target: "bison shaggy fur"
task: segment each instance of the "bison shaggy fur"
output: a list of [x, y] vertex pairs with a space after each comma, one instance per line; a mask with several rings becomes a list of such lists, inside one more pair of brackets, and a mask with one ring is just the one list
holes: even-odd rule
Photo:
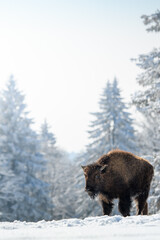
[[146, 160], [131, 153], [119, 150], [113, 150], [99, 158], [96, 162], [86, 166], [82, 166], [84, 173], [85, 177], [86, 185], [85, 189], [91, 198], [93, 198], [98, 195], [101, 203], [104, 215], [110, 215], [112, 210], [113, 204], [113, 199], [118, 198], [119, 200], [119, 205], [118, 205], [120, 213], [124, 216], [130, 216], [130, 210], [132, 197], [136, 200], [137, 206], [137, 215], [141, 214], [144, 215], [148, 214], [148, 207], [147, 200], [154, 171], [153, 170], [153, 166]]

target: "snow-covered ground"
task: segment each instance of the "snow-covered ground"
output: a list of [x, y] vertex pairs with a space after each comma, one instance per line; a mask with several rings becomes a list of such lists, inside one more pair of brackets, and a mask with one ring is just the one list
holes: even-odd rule
[[116, 239], [121, 240], [121, 239], [144, 240], [142, 239], [155, 240], [153, 239], [160, 240], [160, 214], [149, 216], [133, 216], [125, 218], [121, 216], [114, 216], [110, 217], [106, 216], [98, 217], [93, 217], [87, 218], [83, 220], [79, 219], [68, 219], [57, 221], [49, 221], [51, 222], [41, 221], [36, 223], [32, 223], [22, 222], [16, 221], [11, 223], [5, 222], [0, 222], [0, 239], [6, 240], [10, 239], [17, 240], [48, 240], [55, 239], [53, 240], [63, 239], [67, 240], [78, 239], [93, 239], [91, 240], [98, 239], [102, 240], [105, 239], [112, 240]]

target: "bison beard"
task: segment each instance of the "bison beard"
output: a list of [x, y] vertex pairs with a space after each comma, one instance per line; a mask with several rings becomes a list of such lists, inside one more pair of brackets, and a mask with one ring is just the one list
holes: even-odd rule
[[86, 191], [91, 198], [92, 199], [93, 199], [99, 194], [97, 194], [93, 191], [87, 191], [86, 189]]
[[99, 192], [93, 189], [87, 190], [86, 188], [85, 190], [91, 198], [92, 199], [94, 199], [97, 195], [98, 197], [98, 194]]
[[93, 199], [98, 195], [101, 203], [104, 215], [110, 215], [113, 207], [113, 199], [118, 198], [119, 200], [119, 210], [123, 216], [130, 216], [131, 199], [134, 198], [137, 204], [137, 214], [148, 214], [148, 207], [147, 200], [150, 188], [151, 181], [153, 176], [153, 168], [151, 164], [146, 160], [135, 155], [131, 153], [119, 150], [113, 150], [105, 155], [104, 155], [94, 163], [86, 166], [82, 166], [84, 172], [86, 183], [86, 188], [85, 190], [92, 199]]

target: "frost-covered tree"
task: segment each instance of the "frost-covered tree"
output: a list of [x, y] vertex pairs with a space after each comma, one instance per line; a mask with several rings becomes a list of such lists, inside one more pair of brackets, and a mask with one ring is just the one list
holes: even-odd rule
[[142, 16], [141, 18], [145, 20], [143, 21], [145, 25], [150, 25], [150, 27], [146, 29], [148, 30], [146, 31], [150, 31], [148, 32], [152, 31], [159, 32], [160, 30], [160, 12], [158, 9], [154, 14], [148, 15], [142, 15]]
[[143, 88], [135, 94], [133, 101], [133, 102], [141, 112], [143, 112], [146, 114], [152, 114], [153, 116], [156, 114], [160, 115], [160, 49], [155, 49], [148, 54], [146, 54], [140, 55], [137, 61], [137, 65], [144, 71], [138, 76], [137, 80], [140, 86], [144, 87]]
[[[137, 108], [146, 118], [146, 126], [142, 132], [142, 140], [144, 137], [144, 142], [147, 137], [149, 141], [145, 144], [146, 148], [153, 152], [157, 152], [160, 147], [160, 129], [159, 125], [160, 117], [160, 48], [155, 48], [150, 53], [146, 54], [141, 54], [136, 61], [138, 66], [142, 69], [142, 73], [136, 78], [141, 88], [135, 95], [133, 99], [133, 104], [135, 104]], [[142, 17], [144, 20], [144, 24], [149, 25], [148, 31], [155, 31], [159, 35], [160, 27], [160, 12], [158, 11], [150, 16], [144, 15]]]
[[56, 141], [55, 136], [51, 131], [47, 121], [46, 121], [42, 124], [40, 134], [41, 149], [45, 158], [47, 161], [46, 170], [44, 176], [43, 176], [45, 181], [49, 183], [50, 187], [50, 196], [52, 200], [53, 207], [52, 216], [53, 214], [53, 219], [58, 219], [74, 217], [74, 204], [75, 198], [73, 189], [74, 185], [73, 176], [73, 166], [69, 160], [68, 158], [68, 154], [64, 151], [56, 146]]
[[[142, 73], [138, 76], [137, 80], [141, 88], [135, 95], [133, 99], [133, 102], [136, 106], [138, 110], [142, 113], [145, 118], [145, 124], [139, 136], [141, 141], [141, 148], [144, 154], [150, 155], [149, 159], [154, 166], [155, 170], [155, 174], [152, 185], [150, 201], [155, 206], [152, 206], [151, 211], [153, 213], [160, 211], [160, 197], [159, 178], [160, 161], [159, 157], [160, 151], [160, 128], [159, 124], [160, 120], [160, 48], [156, 48], [147, 54], [141, 54], [137, 60], [137, 65], [142, 69]], [[160, 11], [157, 12], [148, 16], [143, 14], [142, 18], [144, 19], [144, 24], [149, 26], [146, 30], [150, 32], [153, 31], [159, 34], [160, 30]]]
[[[141, 68], [143, 72], [138, 76], [137, 80], [140, 86], [142, 86], [142, 90], [136, 93], [135, 97], [134, 95], [133, 103], [135, 103], [138, 109], [148, 115], [149, 114], [154, 117], [154, 115], [156, 115], [160, 116], [160, 48], [154, 48], [150, 53], [146, 54], [141, 54], [137, 60], [137, 65]], [[154, 31], [158, 33], [159, 35], [160, 29], [160, 11], [157, 11], [157, 12], [149, 16], [145, 15], [142, 16], [145, 25], [150, 25], [150, 27], [146, 30], [149, 31]]]
[[45, 120], [43, 124], [41, 126], [40, 139], [41, 137], [41, 146], [42, 152], [43, 150], [46, 154], [46, 150], [48, 152], [50, 152], [48, 151], [52, 149], [55, 148], [56, 140], [55, 136], [50, 130], [50, 128], [46, 120]]
[[75, 168], [73, 163], [71, 163], [66, 152], [61, 150], [61, 156], [59, 157], [55, 163], [56, 172], [55, 173], [53, 184], [54, 189], [53, 194], [53, 203], [55, 207], [54, 212], [53, 214], [55, 219], [58, 219], [75, 217], [75, 203], [77, 200], [75, 195], [74, 186], [74, 174]]
[[[50, 127], [47, 121], [45, 120], [43, 124], [41, 125], [39, 137], [41, 146], [41, 151], [47, 162], [46, 163], [46, 170], [44, 173], [44, 178], [47, 182], [51, 182], [53, 179], [54, 174], [55, 176], [55, 168], [54, 164], [57, 158], [58, 159], [60, 157], [60, 153], [57, 148], [56, 145], [56, 139], [54, 134], [50, 131]], [[50, 195], [52, 190], [51, 189], [51, 185], [50, 188]]]
[[132, 125], [133, 121], [131, 117], [127, 107], [121, 96], [120, 88], [119, 90], [117, 79], [115, 78], [112, 84], [108, 81], [106, 87], [104, 90], [99, 103], [100, 111], [92, 114], [96, 119], [92, 122], [90, 126], [91, 130], [87, 132], [89, 132], [89, 138], [91, 139], [91, 143], [87, 146], [87, 150], [90, 159], [95, 161], [97, 158], [106, 153], [112, 149], [118, 148], [123, 150], [136, 152], [134, 129]]
[[158, 154], [160, 150], [160, 130], [158, 118], [155, 115], [154, 117], [147, 114], [144, 114], [143, 122], [141, 122], [141, 128], [140, 126], [139, 131], [137, 134], [137, 138], [136, 140], [140, 150], [140, 153], [144, 155]]
[[57, 172], [56, 165], [56, 161], [59, 161], [60, 157], [61, 159], [61, 154], [59, 150], [57, 149], [56, 144], [56, 139], [54, 134], [50, 131], [50, 127], [46, 120], [45, 120], [43, 124], [41, 126], [39, 137], [41, 145], [41, 151], [46, 160], [46, 170], [44, 173], [44, 177], [43, 175], [44, 180], [50, 184], [50, 195], [53, 200], [54, 190], [54, 185], [56, 180], [55, 180]]
[[160, 158], [159, 154], [158, 154], [147, 156], [148, 160], [153, 163], [154, 169], [154, 176], [152, 181], [150, 194], [149, 201], [149, 213], [151, 214], [160, 213], [160, 185], [159, 187], [160, 179]]
[[32, 121], [28, 116], [28, 112], [26, 110], [26, 106], [24, 102], [25, 97], [17, 88], [12, 75], [7, 84], [6, 88], [2, 93], [0, 97], [0, 179], [0, 210], [1, 212], [0, 219], [10, 221], [16, 220], [29, 221], [36, 221], [42, 219], [51, 220], [50, 209], [51, 206], [48, 194], [48, 184], [41, 180], [41, 176], [45, 166], [46, 162], [45, 160], [40, 152], [40, 145], [35, 132], [31, 129]]

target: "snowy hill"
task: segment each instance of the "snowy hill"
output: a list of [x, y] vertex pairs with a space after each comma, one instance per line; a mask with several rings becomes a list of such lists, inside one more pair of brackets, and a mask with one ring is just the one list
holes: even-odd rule
[[106, 216], [98, 217], [93, 217], [87, 218], [83, 220], [79, 219], [66, 219], [58, 221], [49, 221], [51, 222], [41, 221], [36, 223], [26, 222], [22, 222], [16, 221], [11, 223], [5, 222], [0, 222], [0, 239], [7, 240], [11, 239], [16, 240], [48, 240], [55, 239], [53, 240], [63, 239], [67, 240], [72, 239], [98, 239], [102, 240], [105, 239], [112, 240], [117, 239], [119, 240], [124, 239], [141, 240], [145, 239], [152, 240], [160, 239], [160, 213], [155, 215], [147, 216], [133, 216], [125, 218], [121, 216], [114, 216], [110, 217]]

